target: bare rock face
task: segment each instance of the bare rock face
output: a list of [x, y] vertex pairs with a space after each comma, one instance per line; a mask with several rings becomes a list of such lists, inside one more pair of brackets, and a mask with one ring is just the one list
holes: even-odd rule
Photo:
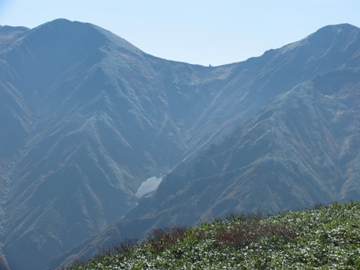
[[[359, 98], [360, 30], [350, 25], [328, 26], [302, 40], [240, 63], [216, 67], [205, 67], [164, 60], [147, 54], [111, 33], [94, 25], [60, 19], [32, 29], [18, 27], [0, 27], [0, 187], [2, 194], [0, 221], [5, 265], [12, 269], [43, 269], [50, 265], [55, 267], [78, 254], [86, 256], [94, 252], [93, 245], [107, 245], [112, 239], [144, 236], [151, 227], [184, 223], [192, 226], [198, 220], [204, 220], [234, 212], [255, 210], [276, 211], [310, 206], [315, 203], [359, 198], [358, 167]], [[140, 199], [137, 191], [143, 181], [154, 176], [163, 179], [156, 192]], [[81, 242], [101, 231], [100, 235], [76, 247]]]

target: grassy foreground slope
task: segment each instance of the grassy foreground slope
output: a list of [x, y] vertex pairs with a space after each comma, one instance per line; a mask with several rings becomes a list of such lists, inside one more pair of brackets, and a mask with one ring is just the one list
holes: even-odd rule
[[209, 223], [204, 223], [195, 228], [186, 228], [156, 229], [151, 237], [137, 246], [130, 247], [132, 241], [127, 241], [120, 244], [112, 250], [85, 263], [78, 264], [69, 269], [360, 269], [360, 202], [350, 202], [343, 204], [335, 203], [328, 206], [319, 206], [303, 211], [292, 211], [263, 218], [258, 215], [246, 215], [232, 216], [224, 220], [219, 220]]

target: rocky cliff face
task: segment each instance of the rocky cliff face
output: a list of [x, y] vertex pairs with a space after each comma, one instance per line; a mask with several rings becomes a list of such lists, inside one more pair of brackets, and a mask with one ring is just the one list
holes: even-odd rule
[[[358, 113], [356, 105], [360, 48], [359, 29], [350, 25], [328, 26], [300, 41], [266, 53], [262, 56], [239, 63], [217, 67], [205, 67], [163, 60], [147, 54], [109, 32], [94, 25], [57, 19], [33, 29], [0, 27], [0, 179], [3, 198], [1, 220], [3, 250], [11, 269], [41, 269], [49, 265], [50, 260], [127, 215], [123, 222], [109, 229], [114, 237], [138, 236], [153, 227], [178, 222], [193, 224], [196, 219], [205, 219], [223, 215], [228, 212], [259, 209], [274, 211], [307, 206], [313, 203], [354, 198], [358, 197], [356, 157]], [[150, 177], [165, 174], [178, 163], [175, 169], [167, 176], [153, 196], [138, 201], [135, 195], [140, 183]]]

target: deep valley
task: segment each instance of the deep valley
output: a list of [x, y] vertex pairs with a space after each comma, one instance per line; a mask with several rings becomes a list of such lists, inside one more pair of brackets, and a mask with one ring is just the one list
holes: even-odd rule
[[1, 246], [0, 269], [52, 269], [80, 258], [88, 258], [117, 241], [132, 238], [145, 239], [154, 227], [191, 226], [235, 213], [260, 211], [273, 213], [334, 202], [359, 201], [360, 194], [360, 28], [347, 24], [326, 26], [301, 40], [239, 63], [213, 67], [208, 67], [166, 60], [147, 54], [123, 39], [95, 25], [59, 19], [33, 28], [0, 26], [0, 185], [1, 199], [0, 218]]

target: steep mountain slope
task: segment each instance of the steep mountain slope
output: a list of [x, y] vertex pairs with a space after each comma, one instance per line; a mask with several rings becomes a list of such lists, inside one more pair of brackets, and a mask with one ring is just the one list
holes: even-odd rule
[[[154, 195], [141, 200], [138, 206], [128, 213], [124, 220], [112, 226], [101, 234], [69, 253], [76, 253], [78, 258], [85, 258], [93, 255], [95, 246], [106, 246], [116, 239], [144, 237], [155, 227], [166, 227], [174, 225], [194, 225], [201, 221], [207, 221], [217, 217], [224, 217], [234, 212], [255, 211], [274, 212], [308, 207], [320, 203], [327, 203], [335, 201], [360, 200], [359, 168], [358, 164], [360, 139], [360, 68], [336, 70], [316, 76], [313, 80], [302, 83], [264, 107], [256, 116], [240, 128], [221, 144], [213, 145], [196, 160], [184, 175], [178, 174], [184, 170], [175, 170], [165, 178]], [[70, 262], [71, 257], [63, 262]]]
[[[3, 198], [1, 217], [3, 251], [12, 269], [41, 269], [47, 266], [50, 260], [122, 218], [137, 203], [136, 192], [141, 182], [152, 176], [165, 173], [179, 162], [184, 160], [165, 181], [147, 206], [146, 198], [129, 215], [120, 231], [122, 238], [125, 232], [135, 235], [156, 224], [165, 224], [162, 220], [175, 221], [181, 218], [172, 214], [160, 216], [161, 202], [167, 195], [184, 189], [184, 185], [206, 177], [196, 170], [204, 170], [210, 178], [217, 173], [216, 168], [231, 172], [224, 160], [210, 170], [199, 156], [211, 143], [218, 143], [253, 116], [272, 99], [320, 73], [359, 66], [360, 44], [359, 29], [350, 25], [328, 26], [300, 41], [266, 53], [262, 56], [240, 63], [217, 67], [205, 67], [163, 60], [144, 53], [124, 40], [97, 26], [64, 20], [56, 20], [33, 29], [8, 27], [0, 27], [0, 179]], [[220, 203], [214, 211], [214, 203], [204, 200], [202, 208], [193, 212], [205, 218], [224, 212]], [[133, 223], [130, 218], [140, 219], [149, 207], [154, 209], [147, 223]], [[211, 184], [207, 199], [217, 201], [217, 194], [211, 194]], [[324, 201], [334, 195], [323, 191]], [[200, 196], [199, 190], [193, 189], [194, 197]], [[173, 204], [174, 210], [181, 201], [176, 199]], [[185, 218], [183, 222], [192, 222], [193, 217]], [[224, 144], [210, 148], [213, 152]], [[229, 147], [236, 142], [228, 139]], [[188, 170], [191, 177], [183, 178]], [[207, 214], [201, 210], [209, 207]], [[250, 204], [239, 207], [248, 208]], [[223, 158], [232, 159], [224, 154]]]
[[[204, 144], [219, 142], [233, 130], [234, 126], [240, 126], [251, 117], [263, 106], [280, 94], [289, 90], [298, 84], [312, 78], [318, 74], [345, 67], [358, 67], [360, 60], [360, 38], [359, 29], [347, 24], [327, 26], [299, 41], [285, 46], [279, 49], [266, 51], [261, 57], [255, 58], [236, 64], [233, 76], [229, 76], [226, 84], [217, 91], [209, 104], [199, 115], [190, 131], [193, 138], [192, 145], [198, 147]], [[192, 154], [193, 150], [187, 153]]]
[[[167, 82], [159, 79], [157, 72], [151, 67], [156, 64], [166, 69], [167, 62], [146, 55], [125, 41], [98, 27], [87, 24], [74, 23], [64, 20], [57, 20], [32, 30], [24, 30], [23, 35], [16, 35], [2, 51], [2, 107], [4, 111], [2, 125], [4, 132], [1, 143], [4, 159], [2, 169], [6, 202], [3, 206], [5, 214], [4, 224], [4, 251], [12, 269], [22, 269], [26, 266], [33, 269], [40, 269], [46, 266], [46, 260], [99, 231], [125, 214], [135, 203], [135, 191], [143, 179], [167, 170], [177, 162], [184, 152], [185, 144], [177, 124], [173, 122], [165, 88]], [[184, 85], [192, 81], [191, 77], [203, 76], [207, 68], [173, 63], [174, 73], [187, 67], [187, 71], [181, 74]]]
[[[317, 76], [311, 81], [300, 84], [268, 105], [255, 117], [222, 144], [209, 148], [184, 176], [169, 175], [160, 187], [154, 197], [146, 199], [137, 209], [142, 210], [147, 206], [147, 213], [152, 212], [149, 201], [154, 201], [155, 211], [163, 216], [166, 211], [174, 223], [186, 222], [194, 223], [197, 218], [204, 219], [227, 215], [232, 212], [260, 210], [273, 212], [290, 209], [308, 207], [316, 203], [326, 203], [336, 200], [360, 200], [360, 186], [357, 179], [358, 173], [357, 163], [358, 159], [360, 118], [359, 112], [360, 84], [360, 76], [359, 69], [346, 69]], [[182, 183], [182, 187], [171, 193], [172, 182]]]

